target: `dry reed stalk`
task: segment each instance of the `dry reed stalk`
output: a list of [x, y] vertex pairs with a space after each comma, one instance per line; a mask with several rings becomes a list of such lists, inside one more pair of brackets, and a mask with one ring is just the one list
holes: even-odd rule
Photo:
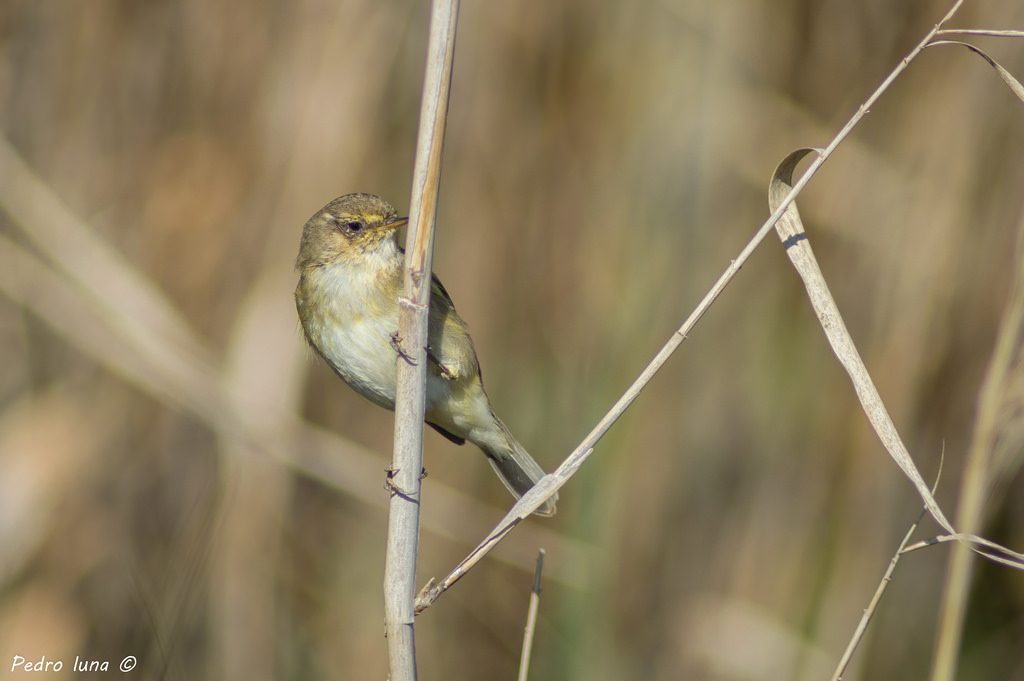
[[[841, 681], [851, 661], [852, 657], [860, 643], [875, 612], [891, 580], [896, 567], [911, 537], [927, 512], [926, 506], [921, 511], [904, 536], [888, 565], [878, 586], [862, 616], [833, 674], [831, 681]], [[931, 491], [933, 495], [941, 477], [944, 457], [940, 456], [939, 468]]]
[[971, 35], [991, 37], [1008, 37], [1019, 38], [1024, 37], [1024, 31], [1014, 30], [967, 29], [944, 29], [937, 32], [935, 36], [962, 35]]
[[543, 548], [538, 552], [533, 585], [530, 596], [526, 624], [524, 630], [524, 635], [517, 681], [527, 681], [531, 659], [533, 642], [535, 636], [536, 624], [540, 601], [542, 576], [545, 553]]
[[390, 677], [391, 681], [412, 681], [417, 678], [414, 633], [414, 605], [419, 526], [423, 436], [425, 408], [426, 353], [434, 224], [440, 177], [441, 160], [450, 88], [458, 10], [458, 0], [434, 0], [431, 11], [430, 30], [411, 197], [404, 277], [404, 292], [400, 300], [398, 339], [406, 355], [397, 364], [394, 454], [386, 482], [391, 492], [384, 578], [385, 624], [388, 645]]
[[891, 580], [892, 576], [908, 542], [927, 510], [923, 509], [920, 515], [912, 524], [904, 536], [888, 565], [878, 586], [862, 616], [842, 656], [832, 677], [832, 681], [841, 681], [856, 650], [859, 645], [876, 610]]

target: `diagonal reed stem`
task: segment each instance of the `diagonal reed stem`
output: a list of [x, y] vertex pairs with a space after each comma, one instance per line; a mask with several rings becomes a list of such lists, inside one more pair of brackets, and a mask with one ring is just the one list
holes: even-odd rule
[[863, 118], [875, 103], [959, 9], [964, 0], [956, 0], [944, 16], [896, 66], [823, 150], [817, 156], [768, 218], [725, 270], [681, 326], [668, 340], [619, 399], [577, 447], [554, 472], [544, 478], [516, 503], [479, 545], [440, 581], [432, 579], [424, 586], [416, 600], [416, 613], [422, 612], [469, 571], [519, 523], [557, 492], [591, 454], [596, 444], [629, 407], [696, 325], [785, 213], [788, 208], [825, 162]]

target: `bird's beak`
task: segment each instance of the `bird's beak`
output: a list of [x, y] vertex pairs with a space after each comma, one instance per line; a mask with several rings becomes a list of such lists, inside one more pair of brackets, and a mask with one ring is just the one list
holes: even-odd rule
[[388, 219], [384, 224], [393, 229], [398, 229], [408, 224], [409, 218], [407, 217], [396, 217]]

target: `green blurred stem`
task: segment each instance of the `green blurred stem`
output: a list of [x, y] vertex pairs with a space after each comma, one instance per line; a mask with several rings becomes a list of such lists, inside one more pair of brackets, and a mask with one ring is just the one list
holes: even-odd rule
[[[999, 435], [999, 415], [1008, 375], [1012, 367], [1021, 336], [1021, 328], [1024, 321], [1024, 269], [1018, 264], [1013, 290], [1002, 319], [996, 344], [980, 394], [977, 418], [960, 491], [960, 501], [956, 523], [961, 532], [973, 533], [979, 530], [983, 520], [985, 493], [988, 484], [990, 463]], [[931, 676], [931, 681], [953, 681], [957, 667], [974, 561], [969, 546], [958, 542], [952, 550], [944, 587]], [[1024, 221], [1022, 221], [1022, 238], [1024, 238]]]

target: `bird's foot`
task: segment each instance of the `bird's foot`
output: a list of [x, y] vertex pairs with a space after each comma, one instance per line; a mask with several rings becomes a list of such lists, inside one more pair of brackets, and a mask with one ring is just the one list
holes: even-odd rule
[[440, 361], [434, 353], [433, 348], [428, 344], [425, 349], [428, 358], [438, 367], [441, 377], [447, 379], [445, 380], [453, 381], [457, 378], [455, 373]]
[[411, 366], [416, 366], [417, 362], [402, 348], [402, 340], [397, 331], [391, 334], [391, 346], [404, 361]]
[[389, 466], [385, 468], [386, 476], [384, 484], [384, 488], [388, 491], [391, 496], [397, 496], [410, 501], [415, 501], [414, 493], [401, 488], [394, 480], [400, 469]]
[[[394, 480], [400, 469], [390, 466], [385, 468], [386, 477], [384, 487], [392, 496], [398, 496], [410, 501], [415, 501], [414, 493], [401, 488]], [[428, 473], [426, 467], [421, 467], [421, 471], [418, 480], [422, 480], [427, 477]]]

